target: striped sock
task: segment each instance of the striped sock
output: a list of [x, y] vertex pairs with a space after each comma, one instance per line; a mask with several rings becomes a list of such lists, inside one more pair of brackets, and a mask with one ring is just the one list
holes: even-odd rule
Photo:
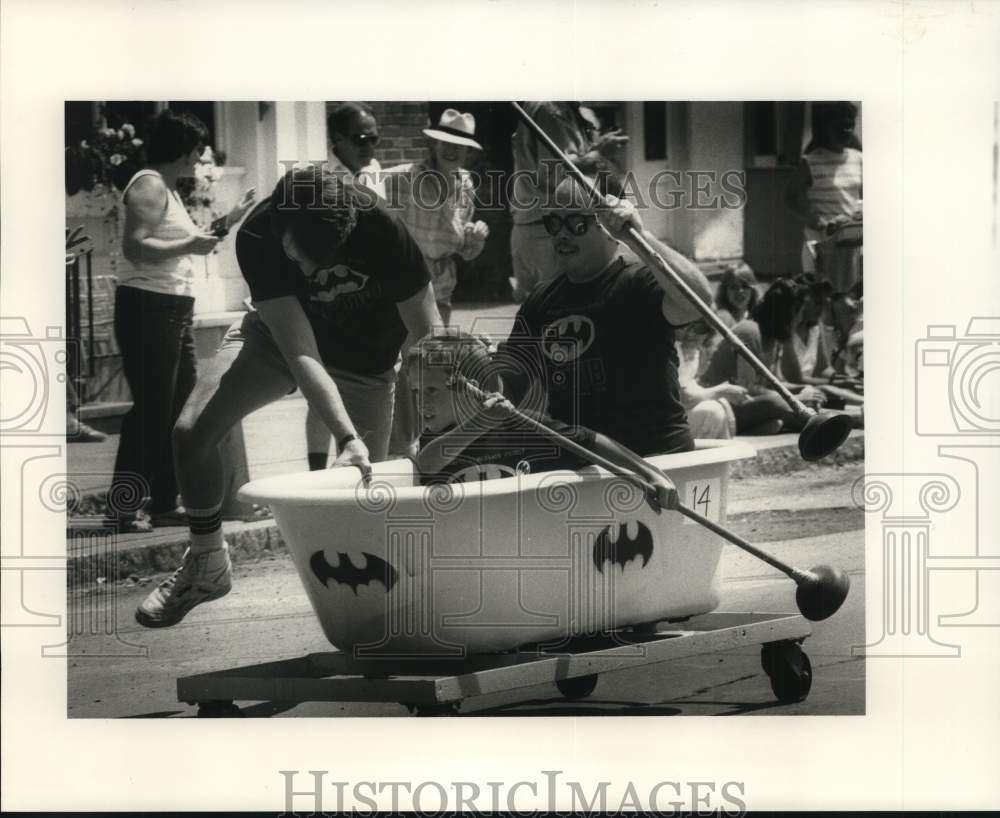
[[187, 515], [189, 523], [192, 553], [201, 554], [219, 550], [223, 548], [224, 543], [221, 525], [221, 503], [207, 509], [197, 509], [187, 508]]
[[324, 452], [308, 452], [307, 457], [309, 465], [310, 471], [325, 470], [327, 466], [328, 453]]

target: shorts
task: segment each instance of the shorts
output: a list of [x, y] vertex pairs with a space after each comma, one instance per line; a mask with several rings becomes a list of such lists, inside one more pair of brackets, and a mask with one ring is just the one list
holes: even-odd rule
[[[389, 435], [392, 425], [396, 371], [392, 369], [374, 375], [354, 373], [337, 367], [325, 366], [326, 370], [336, 384], [345, 407], [358, 435], [366, 443], [372, 463], [387, 459]], [[287, 363], [267, 327], [256, 312], [249, 312], [229, 328], [220, 345], [220, 351], [238, 349], [237, 357], [249, 355], [266, 368], [274, 379], [287, 381], [289, 395], [298, 388]]]

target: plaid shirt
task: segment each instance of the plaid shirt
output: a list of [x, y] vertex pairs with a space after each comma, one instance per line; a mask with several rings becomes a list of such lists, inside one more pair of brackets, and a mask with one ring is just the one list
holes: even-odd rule
[[389, 210], [398, 215], [421, 250], [431, 275], [436, 299], [442, 301], [450, 297], [457, 283], [455, 254], [468, 261], [479, 255], [485, 243], [465, 233], [465, 225], [471, 222], [474, 214], [473, 184], [469, 172], [463, 169], [452, 193], [446, 196], [441, 192], [441, 174], [430, 172], [425, 162], [395, 166], [385, 171], [386, 196]]

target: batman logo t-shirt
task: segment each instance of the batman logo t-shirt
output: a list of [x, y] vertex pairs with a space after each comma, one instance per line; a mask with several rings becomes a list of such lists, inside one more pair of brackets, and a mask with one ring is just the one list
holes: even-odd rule
[[271, 232], [269, 215], [270, 197], [255, 206], [236, 236], [236, 255], [254, 303], [289, 295], [297, 297], [309, 319], [323, 364], [359, 374], [379, 374], [393, 367], [407, 332], [395, 306], [423, 289], [430, 280], [421, 252], [402, 224], [380, 206], [357, 208], [357, 225], [331, 261], [307, 277], [286, 255], [279, 239]]
[[643, 455], [690, 450], [692, 442], [680, 398], [674, 330], [662, 313], [663, 290], [647, 267], [618, 258], [592, 280], [576, 284], [563, 274], [535, 290], [519, 310], [509, 339], [501, 347], [498, 359], [505, 382], [512, 386], [512, 397], [517, 401], [532, 381], [543, 381], [552, 417], [570, 425], [581, 425], [602, 433]]

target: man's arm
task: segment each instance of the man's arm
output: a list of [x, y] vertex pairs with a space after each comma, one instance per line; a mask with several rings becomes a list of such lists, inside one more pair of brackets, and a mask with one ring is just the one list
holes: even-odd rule
[[397, 308], [401, 318], [407, 330], [407, 339], [403, 346], [404, 351], [415, 342], [430, 332], [434, 326], [443, 324], [437, 308], [432, 284], [429, 282], [410, 297], [401, 302], [397, 302]]
[[[647, 231], [643, 229], [642, 236], [692, 290], [711, 310], [712, 291], [709, 283], [699, 268], [690, 259], [659, 240]], [[664, 291], [662, 306], [663, 315], [672, 326], [682, 326], [698, 319], [702, 315], [697, 309], [667, 275], [654, 265], [650, 269]]]
[[[266, 300], [255, 303], [257, 310], [272, 334], [290, 369], [293, 379], [310, 406], [318, 413], [337, 441], [351, 434], [356, 434], [356, 430], [347, 412], [336, 384], [327, 372], [320, 358], [313, 330], [297, 298], [289, 295]], [[338, 460], [345, 455], [348, 463], [359, 467], [366, 476], [370, 476], [371, 468], [367, 446], [357, 438], [348, 443]]]
[[[628, 201], [607, 197], [610, 208], [600, 213], [600, 219], [612, 236], [628, 244], [629, 230], [634, 228], [642, 237], [666, 262], [699, 299], [711, 308], [712, 290], [707, 280], [698, 267], [691, 260], [655, 237], [645, 229], [635, 207]], [[682, 326], [696, 320], [701, 314], [683, 293], [657, 265], [650, 265], [650, 270], [664, 292], [662, 311], [665, 318], [672, 326]]]

